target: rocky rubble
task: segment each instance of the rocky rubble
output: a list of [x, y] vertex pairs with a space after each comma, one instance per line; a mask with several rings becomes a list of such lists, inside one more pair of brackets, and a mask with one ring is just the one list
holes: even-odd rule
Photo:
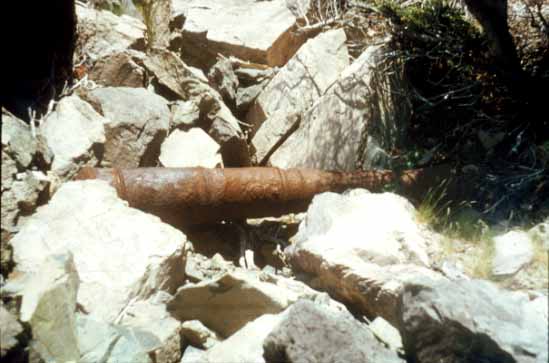
[[[410, 110], [402, 71], [385, 56], [392, 48], [388, 39], [369, 46], [356, 60], [349, 57], [350, 41], [346, 27], [325, 25], [303, 30], [310, 4], [306, 1], [199, 0], [163, 2], [148, 19], [132, 1], [106, 1], [77, 3], [78, 39], [75, 55], [75, 80], [39, 119], [35, 129], [2, 108], [2, 207], [0, 337], [1, 359], [34, 359], [49, 362], [304, 362], [547, 362], [547, 254], [549, 243], [547, 221], [526, 231], [505, 232], [493, 239], [494, 255], [483, 263], [491, 272], [492, 283], [459, 268], [461, 255], [445, 256], [447, 239], [420, 222], [419, 211], [402, 196], [359, 189], [317, 195], [304, 214], [244, 221], [227, 220], [216, 225], [193, 226], [181, 230], [127, 204], [108, 183], [98, 180], [70, 180], [84, 167], [199, 167], [218, 168], [264, 164], [346, 170], [390, 166], [389, 150], [401, 144]], [[151, 41], [151, 28], [158, 37]]]

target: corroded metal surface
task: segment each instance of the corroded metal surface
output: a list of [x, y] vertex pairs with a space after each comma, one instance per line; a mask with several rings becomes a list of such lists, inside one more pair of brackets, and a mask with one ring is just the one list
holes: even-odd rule
[[287, 169], [251, 167], [247, 168], [208, 169], [204, 168], [148, 168], [126, 169], [107, 169], [85, 168], [77, 175], [76, 179], [100, 179], [108, 182], [115, 187], [119, 196], [128, 201], [131, 206], [157, 215], [165, 221], [177, 225], [187, 225], [207, 223], [225, 220], [274, 216], [305, 211], [315, 194], [328, 191], [340, 192], [352, 188], [365, 188], [373, 192], [381, 191], [387, 183], [398, 183], [407, 194], [412, 196], [426, 192], [424, 185], [431, 185], [449, 173], [447, 169], [409, 170], [398, 174], [392, 171], [359, 171], [350, 173], [326, 171], [311, 169]]

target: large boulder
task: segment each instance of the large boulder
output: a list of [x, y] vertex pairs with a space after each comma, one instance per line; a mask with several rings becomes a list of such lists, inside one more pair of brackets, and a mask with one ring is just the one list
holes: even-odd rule
[[24, 275], [38, 273], [42, 262], [50, 255], [67, 250], [72, 251], [75, 266], [81, 279], [77, 302], [92, 318], [109, 322], [116, 321], [127, 306], [136, 301], [145, 300], [158, 290], [162, 290], [173, 293], [184, 281], [186, 238], [181, 232], [161, 222], [158, 218], [128, 207], [126, 202], [118, 198], [115, 190], [103, 181], [89, 180], [62, 184], [47, 206], [40, 207], [34, 215], [30, 217], [12, 241], [17, 272]]
[[383, 44], [370, 47], [346, 69], [341, 73], [340, 77], [310, 109], [302, 117], [299, 128], [279, 147], [269, 159], [271, 165], [283, 168], [298, 167], [307, 167], [331, 170], [353, 170], [357, 168], [387, 167], [390, 160], [385, 151], [401, 144], [405, 128], [411, 112], [401, 68], [389, 60], [388, 55], [391, 50], [389, 46]]
[[105, 139], [105, 125], [107, 120], [95, 111], [92, 106], [73, 94], [60, 100], [55, 110], [42, 123], [40, 130], [54, 156], [51, 170], [61, 177], [68, 179], [75, 175], [82, 166], [97, 166], [101, 161], [103, 155]]
[[311, 107], [337, 79], [339, 75], [349, 64], [349, 55], [347, 50], [345, 33], [341, 28], [320, 34], [314, 38], [307, 41], [284, 67], [277, 74], [268, 84], [258, 97], [247, 115], [247, 122], [252, 125], [253, 131], [258, 130], [253, 140], [258, 161], [262, 160], [273, 148], [276, 143], [290, 132], [295, 122], [287, 117], [295, 113], [301, 114]]
[[166, 100], [162, 97], [143, 88], [112, 87], [92, 89], [86, 96], [87, 100], [107, 119], [105, 123], [105, 150], [102, 165], [107, 166], [127, 168], [134, 168], [140, 166], [156, 166], [162, 142], [168, 134], [171, 113]]
[[308, 209], [306, 218], [301, 224], [292, 245], [285, 249], [286, 258], [295, 272], [301, 274], [316, 287], [330, 292], [330, 294], [371, 318], [380, 316], [394, 325], [397, 320], [397, 305], [399, 293], [407, 284], [423, 278], [436, 280], [444, 278], [425, 267], [431, 266], [430, 255], [438, 249], [436, 236], [415, 223], [415, 210], [408, 201], [401, 197], [390, 193], [376, 194], [358, 189], [343, 195], [332, 193], [324, 193], [316, 196]]
[[485, 362], [492, 363], [515, 362], [520, 363], [547, 362], [548, 357], [547, 348], [549, 343], [546, 317], [532, 311], [527, 295], [508, 292], [498, 288], [490, 282], [478, 280], [460, 280], [452, 281], [424, 282], [420, 285], [410, 284], [402, 291], [399, 303], [399, 326], [407, 356], [414, 362]]
[[243, 60], [275, 66], [283, 66], [305, 40], [303, 36], [293, 34], [296, 17], [288, 8], [285, 0], [262, 1], [248, 0], [173, 0], [173, 16], [178, 17], [182, 16], [184, 20], [181, 27], [183, 48], [181, 56], [186, 63], [194, 66], [208, 68], [214, 64], [218, 54], [237, 57]]

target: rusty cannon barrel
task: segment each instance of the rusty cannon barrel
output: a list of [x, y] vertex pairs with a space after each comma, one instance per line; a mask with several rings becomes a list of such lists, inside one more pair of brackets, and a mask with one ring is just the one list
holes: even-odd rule
[[384, 185], [397, 182], [404, 190], [411, 192], [425, 184], [433, 183], [435, 177], [442, 178], [448, 171], [415, 169], [396, 173], [392, 171], [370, 171], [340, 172], [298, 168], [285, 170], [276, 168], [256, 167], [215, 169], [199, 168], [165, 168], [105, 169], [88, 167], [81, 170], [76, 179], [98, 179], [106, 181], [115, 188], [120, 198], [127, 200], [130, 206], [157, 215], [166, 222], [176, 225], [187, 225], [202, 224], [228, 220], [274, 216], [305, 211], [312, 199], [316, 194], [328, 191], [340, 192], [352, 188], [365, 188], [374, 192], [382, 190]]

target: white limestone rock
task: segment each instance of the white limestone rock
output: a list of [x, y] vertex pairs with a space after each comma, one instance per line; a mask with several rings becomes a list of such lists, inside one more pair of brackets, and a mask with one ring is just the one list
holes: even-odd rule
[[200, 128], [193, 128], [188, 131], [175, 130], [166, 138], [161, 147], [161, 153], [159, 159], [162, 165], [166, 167], [201, 167], [214, 168], [222, 165], [222, 159], [220, 153], [220, 146]]
[[534, 254], [532, 242], [530, 237], [526, 232], [520, 231], [511, 231], [505, 234], [495, 237], [493, 241], [495, 252], [492, 262], [492, 275], [496, 278], [502, 278], [509, 277], [517, 273], [518, 271], [531, 262]]

